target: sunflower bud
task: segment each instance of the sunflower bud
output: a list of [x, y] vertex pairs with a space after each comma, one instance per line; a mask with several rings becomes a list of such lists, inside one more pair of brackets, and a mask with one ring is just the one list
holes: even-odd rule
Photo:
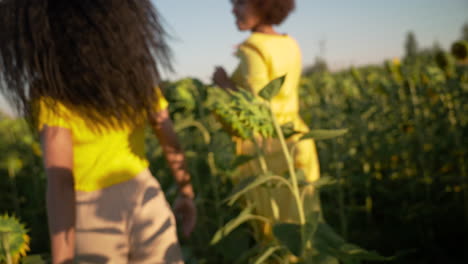
[[457, 41], [452, 45], [451, 50], [452, 55], [458, 60], [461, 61], [466, 61], [468, 58], [468, 41]]

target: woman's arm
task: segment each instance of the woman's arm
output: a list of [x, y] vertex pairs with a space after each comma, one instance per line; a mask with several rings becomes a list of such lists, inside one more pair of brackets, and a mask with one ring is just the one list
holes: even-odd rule
[[43, 156], [47, 179], [47, 196], [46, 194], [49, 231], [51, 240], [52, 256], [52, 263], [59, 264], [72, 263], [74, 257], [75, 235], [75, 197], [73, 173], [73, 156], [71, 131], [69, 129], [45, 126], [41, 132], [41, 142], [43, 150]]
[[268, 68], [266, 64], [264, 59], [257, 50], [249, 46], [245, 46], [240, 48], [238, 54], [240, 61], [238, 68], [241, 79], [243, 86], [257, 96], [261, 89], [271, 81], [270, 78]]
[[149, 118], [154, 132], [157, 137], [162, 148], [174, 178], [178, 185], [179, 189], [179, 195], [174, 204], [174, 210], [176, 214], [182, 217], [182, 223], [183, 233], [187, 238], [195, 227], [196, 219], [196, 209], [193, 202], [194, 194], [193, 188], [191, 182], [191, 178], [187, 168], [183, 151], [180, 145], [167, 109], [156, 112]]

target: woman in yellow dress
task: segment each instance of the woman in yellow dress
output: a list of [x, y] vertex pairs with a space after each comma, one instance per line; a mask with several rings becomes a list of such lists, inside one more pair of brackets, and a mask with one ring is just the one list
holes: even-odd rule
[[149, 123], [158, 139], [180, 190], [173, 209], [182, 216], [182, 231], [187, 237], [195, 226], [196, 210], [193, 200], [194, 195], [183, 152], [178, 142], [167, 108], [167, 102], [157, 87], [160, 81], [159, 68], [170, 68], [170, 52], [165, 40], [165, 32], [159, 21], [159, 17], [150, 0], [131, 1], [127, 0], [8, 0], [0, 2], [0, 87], [40, 134], [45, 170], [47, 177], [47, 211], [51, 242], [52, 263], [184, 263], [177, 237], [175, 219], [158, 182], [149, 171], [144, 146], [145, 126]]
[[[256, 95], [267, 84], [271, 81], [282, 76], [286, 75], [285, 81], [280, 91], [271, 101], [272, 110], [280, 125], [288, 123], [294, 124], [294, 130], [303, 133], [308, 132], [308, 126], [304, 123], [299, 114], [299, 102], [298, 87], [302, 71], [301, 51], [296, 41], [290, 35], [278, 33], [273, 26], [281, 24], [295, 7], [295, 0], [233, 0], [233, 13], [236, 19], [236, 25], [240, 31], [251, 31], [250, 36], [239, 46], [236, 54], [240, 61], [238, 67], [230, 77], [222, 67], [217, 67], [213, 75], [213, 83], [225, 89], [247, 89]], [[252, 192], [247, 199], [256, 204], [256, 213], [277, 221], [288, 222], [299, 222], [298, 215], [294, 200], [287, 190], [277, 190], [272, 194], [265, 190]], [[300, 135], [295, 135], [288, 140], [289, 146], [292, 151], [296, 168], [303, 171], [304, 180], [310, 182], [316, 181], [319, 177], [319, 164], [315, 144], [313, 140], [298, 141]], [[269, 139], [261, 144], [265, 151], [266, 161], [269, 170], [277, 175], [283, 175], [289, 171], [278, 139]], [[258, 161], [252, 161], [240, 168], [240, 177], [244, 177], [263, 174]], [[235, 139], [237, 144], [237, 154], [255, 154], [255, 148], [252, 142]], [[305, 201], [305, 211], [313, 210], [320, 211], [318, 197], [311, 188], [310, 194], [312, 198]], [[270, 234], [269, 225], [264, 225], [263, 233]], [[275, 207], [279, 208], [279, 215], [276, 211]]]

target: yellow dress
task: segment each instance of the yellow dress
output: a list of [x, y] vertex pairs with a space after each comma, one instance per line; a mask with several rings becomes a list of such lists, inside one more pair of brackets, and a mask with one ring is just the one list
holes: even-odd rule
[[[248, 89], [256, 95], [270, 81], [286, 74], [285, 82], [279, 93], [271, 101], [272, 110], [280, 125], [292, 122], [296, 131], [307, 132], [308, 127], [301, 118], [299, 114], [299, 102], [298, 87], [302, 70], [302, 65], [300, 48], [294, 39], [287, 35], [274, 35], [258, 33], [253, 33], [246, 41], [239, 46], [237, 55], [241, 61], [231, 78], [238, 88]], [[270, 190], [263, 188], [250, 193], [247, 199], [247, 203], [253, 203], [257, 214], [282, 222], [299, 222], [297, 209], [290, 191], [283, 187]], [[319, 178], [319, 164], [314, 140], [306, 140], [298, 142], [299, 134], [288, 139], [288, 145], [293, 154], [296, 169], [302, 170], [306, 181], [313, 182]], [[285, 175], [288, 171], [288, 167], [278, 139], [269, 139], [261, 143], [264, 150], [268, 169], [276, 175]], [[252, 160], [238, 169], [238, 179], [253, 176], [260, 176], [262, 172], [258, 160]], [[253, 142], [236, 139], [237, 154], [252, 155], [256, 153]], [[304, 205], [306, 213], [312, 210], [320, 210], [319, 202], [313, 189], [309, 189]], [[270, 226], [263, 225], [263, 233], [268, 235]]]

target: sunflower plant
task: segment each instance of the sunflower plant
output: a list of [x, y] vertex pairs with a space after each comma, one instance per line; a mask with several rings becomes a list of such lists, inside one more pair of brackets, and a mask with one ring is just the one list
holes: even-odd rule
[[26, 253], [30, 250], [29, 247], [30, 238], [27, 234], [27, 230], [23, 224], [19, 220], [13, 216], [9, 216], [8, 214], [0, 215], [0, 263], [13, 264], [19, 263], [19, 261], [22, 257], [26, 256]]
[[224, 128], [231, 134], [244, 139], [253, 139], [254, 135], [259, 135], [263, 137], [272, 137], [275, 132], [271, 119], [268, 107], [251, 93], [245, 90], [232, 91], [220, 89], [215, 87], [209, 90], [209, 95], [208, 108], [212, 110], [217, 119], [222, 123]]
[[[280, 126], [271, 109], [270, 103], [273, 97], [277, 95], [283, 85], [285, 77], [283, 76], [272, 81], [259, 92], [258, 97], [245, 90], [224, 92], [213, 91], [220, 94], [213, 105], [213, 111], [224, 126], [244, 139], [255, 140], [255, 137], [260, 136], [264, 138], [275, 137], [279, 139], [284, 157], [288, 165], [288, 177], [273, 175], [265, 164], [263, 170], [265, 175], [249, 177], [239, 182], [225, 202], [232, 205], [247, 193], [256, 191], [259, 187], [275, 184], [285, 186], [292, 194], [299, 217], [298, 222], [281, 222], [256, 213], [254, 208], [248, 206], [237, 216], [216, 232], [212, 239], [211, 244], [216, 245], [233, 230], [242, 224], [249, 221], [259, 221], [272, 225], [274, 239], [270, 242], [256, 250], [254, 263], [264, 263], [270, 259], [274, 259], [279, 263], [290, 263], [290, 260], [296, 263], [312, 264], [323, 263], [338, 263], [337, 259], [346, 264], [357, 263], [366, 260], [382, 261], [391, 259], [380, 255], [375, 252], [370, 252], [358, 246], [349, 243], [335, 232], [331, 227], [321, 220], [318, 212], [307, 210], [304, 206], [304, 198], [307, 194], [307, 188], [300, 187], [293, 159], [286, 142], [285, 127]], [[311, 138], [318, 140], [336, 137], [346, 133], [346, 130], [314, 130], [302, 135], [300, 140], [305, 140]], [[308, 185], [318, 188], [329, 184], [325, 178]], [[262, 151], [258, 151], [258, 159], [262, 158]], [[283, 208], [276, 208], [277, 211]]]

